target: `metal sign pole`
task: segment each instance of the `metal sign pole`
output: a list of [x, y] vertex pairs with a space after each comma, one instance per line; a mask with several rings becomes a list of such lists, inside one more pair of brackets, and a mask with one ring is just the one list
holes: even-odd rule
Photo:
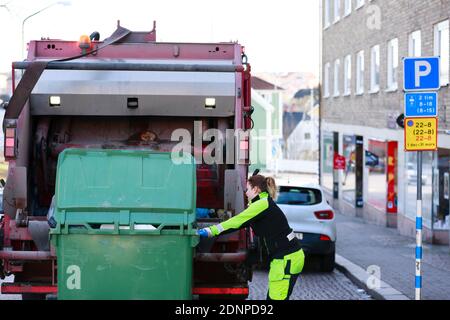
[[409, 152], [413, 151], [417, 151], [417, 203], [416, 226], [416, 257], [415, 280], [415, 296], [416, 300], [421, 300], [422, 276], [422, 228], [422, 169], [423, 151], [435, 151], [438, 147], [437, 141], [438, 137], [438, 92], [441, 88], [440, 81], [440, 56], [434, 57], [411, 57], [403, 58], [404, 76], [403, 80], [405, 95], [405, 118], [404, 122], [405, 146], [405, 151]]
[[416, 227], [416, 271], [415, 273], [416, 277], [415, 286], [415, 300], [421, 300], [422, 276], [422, 162], [423, 152], [418, 150], [417, 157], [417, 204]]

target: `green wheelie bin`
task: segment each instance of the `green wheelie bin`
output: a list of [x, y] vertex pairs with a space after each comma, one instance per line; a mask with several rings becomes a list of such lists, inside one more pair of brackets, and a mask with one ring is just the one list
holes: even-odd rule
[[193, 226], [195, 222], [196, 188], [195, 160], [189, 155], [184, 155], [173, 162], [172, 154], [134, 150], [67, 149], [59, 155], [54, 203], [49, 213], [56, 223], [50, 232], [52, 250], [56, 251], [57, 263], [58, 299], [120, 299], [185, 300], [192, 299], [193, 260], [194, 248], [200, 241]]

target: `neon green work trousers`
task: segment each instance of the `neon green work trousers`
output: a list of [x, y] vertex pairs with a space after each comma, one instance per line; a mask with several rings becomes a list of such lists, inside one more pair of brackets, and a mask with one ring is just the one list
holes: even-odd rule
[[269, 287], [267, 297], [268, 300], [288, 300], [292, 292], [297, 279], [302, 271], [304, 266], [305, 256], [303, 251], [301, 248], [300, 250], [285, 256], [281, 259], [273, 259], [270, 264], [269, 279]]

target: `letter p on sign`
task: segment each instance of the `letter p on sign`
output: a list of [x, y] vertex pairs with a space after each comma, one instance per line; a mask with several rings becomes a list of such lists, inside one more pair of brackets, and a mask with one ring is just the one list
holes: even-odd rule
[[440, 86], [440, 57], [430, 57], [428, 58], [404, 58], [404, 90], [408, 91], [439, 90]]
[[422, 61], [418, 60], [420, 61], [415, 61], [415, 86], [420, 88], [421, 86], [421, 78], [428, 76], [431, 72], [431, 64], [427, 61]]

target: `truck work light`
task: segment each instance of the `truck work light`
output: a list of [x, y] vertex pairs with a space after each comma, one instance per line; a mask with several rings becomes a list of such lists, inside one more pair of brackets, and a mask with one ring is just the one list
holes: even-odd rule
[[49, 101], [50, 108], [51, 107], [57, 107], [61, 106], [61, 100], [60, 96], [50, 96]]
[[205, 101], [205, 108], [208, 109], [214, 109], [216, 106], [216, 99], [214, 98], [206, 98]]

